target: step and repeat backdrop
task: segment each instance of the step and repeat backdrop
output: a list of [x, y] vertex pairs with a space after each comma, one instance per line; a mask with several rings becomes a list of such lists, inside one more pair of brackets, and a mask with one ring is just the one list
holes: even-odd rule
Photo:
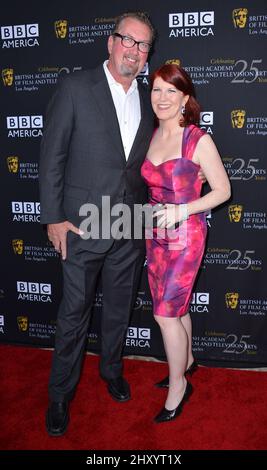
[[[201, 125], [215, 140], [232, 184], [232, 198], [228, 203], [207, 215], [209, 234], [207, 247], [192, 299], [191, 309], [194, 332], [193, 343], [195, 357], [204, 363], [250, 367], [267, 364], [267, 298], [266, 281], [267, 259], [266, 241], [267, 229], [267, 110], [266, 106], [267, 72], [267, 5], [265, 0], [217, 1], [160, 0], [156, 5], [154, 0], [131, 1], [127, 0], [90, 2], [85, 0], [49, 2], [46, 6], [41, 2], [15, 0], [10, 4], [5, 2], [1, 12], [1, 148], [0, 152], [1, 220], [0, 340], [4, 343], [53, 347], [57, 312], [62, 290], [60, 260], [39, 222], [38, 168], [39, 150], [47, 105], [61, 76], [96, 66], [107, 58], [107, 41], [113, 27], [115, 15], [128, 10], [140, 10], [148, 12], [158, 32], [153, 54], [138, 79], [148, 87], [149, 73], [168, 60], [176, 60], [190, 73], [202, 108]], [[147, 280], [146, 265], [143, 274], [123, 354], [164, 358], [164, 350], [159, 330], [153, 319], [152, 303]], [[88, 335], [88, 351], [100, 352], [100, 335], [102, 294], [100, 281], [96, 295], [93, 318]]]

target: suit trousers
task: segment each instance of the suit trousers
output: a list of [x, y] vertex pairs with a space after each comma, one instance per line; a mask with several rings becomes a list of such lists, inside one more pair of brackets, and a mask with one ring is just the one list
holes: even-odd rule
[[95, 299], [96, 286], [100, 274], [102, 279], [103, 302], [101, 328], [101, 348], [100, 375], [106, 380], [116, 378], [122, 374], [122, 352], [127, 329], [134, 304], [140, 279], [141, 272], [144, 261], [145, 245], [135, 246], [132, 240], [115, 240], [109, 250], [104, 253], [94, 253], [86, 249], [87, 243], [72, 232], [68, 232], [67, 249], [67, 259], [62, 262], [63, 272], [63, 296], [58, 312], [55, 345], [49, 384], [49, 396], [52, 401], [68, 401], [72, 399], [79, 380], [87, 341], [87, 336], [93, 303]]

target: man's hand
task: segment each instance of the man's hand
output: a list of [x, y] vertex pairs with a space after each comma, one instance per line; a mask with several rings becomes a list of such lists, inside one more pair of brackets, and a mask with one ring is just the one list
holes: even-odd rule
[[198, 173], [198, 179], [199, 179], [203, 182], [201, 183], [206, 183], [207, 181], [206, 177], [202, 169], [200, 168], [199, 172]]
[[62, 260], [65, 260], [67, 255], [67, 249], [66, 244], [67, 232], [70, 231], [78, 235], [82, 235], [84, 233], [81, 231], [71, 223], [67, 221], [54, 224], [48, 224], [47, 229], [48, 237], [51, 242], [58, 253], [61, 253]]

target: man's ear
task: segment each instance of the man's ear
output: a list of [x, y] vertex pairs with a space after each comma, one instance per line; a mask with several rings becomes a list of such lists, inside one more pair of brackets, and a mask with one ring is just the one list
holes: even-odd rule
[[111, 54], [113, 46], [114, 38], [111, 34], [108, 39], [108, 44], [107, 42], [108, 50], [109, 54]]

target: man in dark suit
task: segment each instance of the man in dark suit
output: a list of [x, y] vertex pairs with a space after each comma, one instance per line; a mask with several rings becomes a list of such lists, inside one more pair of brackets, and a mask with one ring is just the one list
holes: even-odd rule
[[136, 81], [136, 77], [144, 67], [154, 36], [154, 30], [147, 16], [141, 13], [122, 14], [117, 20], [114, 31], [108, 40], [109, 60], [95, 69], [70, 75], [61, 82], [49, 105], [46, 125], [41, 147], [40, 178], [41, 223], [47, 224], [48, 237], [62, 257], [63, 277], [63, 298], [58, 312], [56, 338], [49, 387], [50, 404], [46, 416], [47, 432], [52, 436], [60, 436], [66, 431], [69, 420], [69, 403], [73, 396], [80, 376], [91, 309], [95, 296], [96, 283], [100, 273], [102, 278], [103, 298], [102, 327], [101, 331], [102, 345], [100, 368], [101, 377], [108, 383], [108, 391], [115, 400], [126, 401], [130, 399], [130, 388], [122, 374], [122, 350], [144, 258], [144, 240], [105, 238], [92, 239], [81, 236], [79, 209], [85, 203], [94, 204], [99, 210], [101, 219], [102, 196], [110, 196], [110, 208], [119, 203], [126, 203], [129, 207], [146, 202], [146, 188], [139, 172], [153, 132], [153, 119], [148, 92]]

